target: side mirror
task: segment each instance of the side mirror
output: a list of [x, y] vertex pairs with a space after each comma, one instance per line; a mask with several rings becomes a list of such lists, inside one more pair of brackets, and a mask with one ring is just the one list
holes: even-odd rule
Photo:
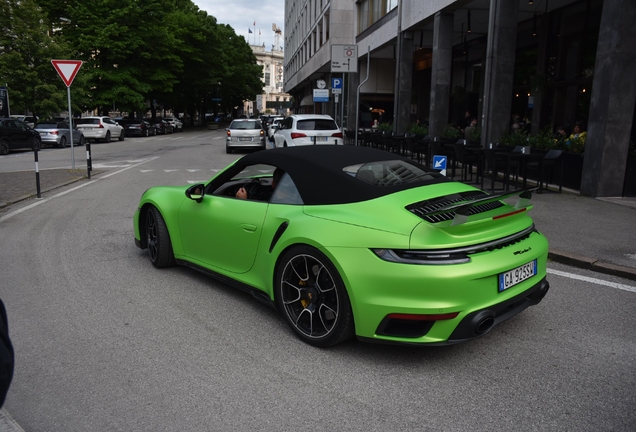
[[191, 186], [187, 189], [185, 193], [188, 198], [195, 201], [199, 204], [202, 200], [204, 195], [204, 191], [205, 185], [201, 183], [200, 184], [196, 184]]

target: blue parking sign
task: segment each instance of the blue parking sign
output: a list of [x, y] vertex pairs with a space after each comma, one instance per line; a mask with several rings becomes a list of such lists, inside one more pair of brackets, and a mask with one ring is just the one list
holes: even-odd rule
[[331, 88], [334, 89], [342, 89], [343, 83], [343, 82], [342, 78], [332, 78], [332, 84]]

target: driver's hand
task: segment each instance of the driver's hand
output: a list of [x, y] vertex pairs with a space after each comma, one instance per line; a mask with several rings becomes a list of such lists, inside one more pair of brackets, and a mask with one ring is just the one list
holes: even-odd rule
[[241, 187], [236, 193], [235, 197], [242, 199], [247, 199], [247, 192], [245, 188], [243, 187]]

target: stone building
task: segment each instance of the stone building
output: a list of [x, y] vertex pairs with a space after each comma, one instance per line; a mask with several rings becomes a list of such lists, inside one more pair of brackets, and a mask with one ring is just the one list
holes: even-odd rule
[[288, 115], [291, 101], [291, 96], [283, 91], [284, 59], [284, 54], [280, 47], [272, 46], [272, 51], [266, 51], [265, 45], [250, 45], [259, 65], [263, 66], [263, 73], [262, 80], [264, 83], [264, 93], [257, 96], [256, 101], [244, 101], [244, 113], [249, 116], [256, 115], [269, 114]]

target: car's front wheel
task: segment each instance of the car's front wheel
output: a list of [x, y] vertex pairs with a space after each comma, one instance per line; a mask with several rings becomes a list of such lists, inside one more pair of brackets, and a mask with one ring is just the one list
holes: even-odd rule
[[124, 141], [125, 137], [125, 133], [123, 129], [120, 133], [120, 134], [118, 138], [119, 141]]
[[310, 246], [296, 246], [289, 250], [282, 256], [276, 275], [276, 301], [279, 309], [292, 329], [303, 341], [318, 347], [327, 347], [344, 341], [354, 336], [354, 325], [350, 302], [343, 282], [335, 267], [324, 254]]
[[111, 136], [110, 131], [107, 131], [106, 135], [104, 139], [104, 142], [109, 143], [111, 140]]
[[79, 140], [79, 141], [78, 145], [80, 146], [84, 146], [85, 144], [85, 140], [84, 136], [81, 136]]
[[65, 148], [66, 146], [66, 137], [62, 136], [64, 137], [61, 137], [59, 145], [60, 148]]
[[175, 261], [170, 239], [166, 224], [161, 214], [155, 206], [150, 206], [146, 213], [145, 225], [147, 244], [151, 263], [157, 268], [164, 268], [174, 265]]

